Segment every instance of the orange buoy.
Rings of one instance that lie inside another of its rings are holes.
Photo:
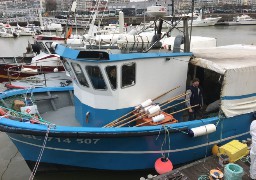
[[[173,166],[172,162],[167,158],[163,157],[162,158],[158,158],[155,163],[155,170],[158,172],[156,173],[163,174],[169,172],[173,170]]]

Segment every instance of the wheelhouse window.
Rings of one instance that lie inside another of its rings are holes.
[[[86,66],[86,68],[87,74],[88,74],[92,84],[95,89],[104,90],[106,89],[106,84],[103,77],[102,73],[99,67],[97,66]]]
[[[75,76],[73,73],[70,65],[66,59],[63,59],[62,61],[62,65],[63,64],[67,74],[70,76],[74,76],[73,77]]]
[[[123,88],[135,85],[136,75],[136,68],[135,63],[129,63],[131,64],[126,64],[122,66],[122,80],[121,84],[122,88]]]
[[[76,63],[71,63],[72,66],[77,79],[82,86],[90,87],[89,86],[88,81],[87,81],[85,76],[82,70],[80,65]]]
[[[116,66],[108,66],[106,67],[106,71],[110,84],[112,89],[115,90],[117,87],[117,70]]]
[[[46,42],[45,44],[47,48],[48,48],[51,53],[55,53],[55,51],[52,47],[51,44],[52,46],[52,42]]]
[[[47,54],[49,54],[48,50],[47,49],[42,42],[36,42],[37,47],[39,47],[39,48],[38,50],[37,48],[37,54],[41,53],[40,52],[41,51]],[[38,51],[39,50],[39,52]]]

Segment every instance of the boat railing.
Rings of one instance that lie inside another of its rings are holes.
[[[4,63],[5,65],[6,63],[6,62],[5,58],[1,58]]]
[[[38,65],[38,63],[35,63],[36,68],[28,68],[27,70],[23,70],[22,72],[23,65],[19,65],[13,66],[8,68],[7,71],[8,80],[9,84],[12,84],[12,81],[21,80],[19,79],[24,79],[26,81],[31,81],[36,84],[41,84],[45,86],[47,86],[45,72],[43,70],[42,65]],[[21,75],[23,74],[32,74],[34,75],[31,77],[29,77],[23,78],[25,77]],[[40,78],[32,77],[34,76],[39,75],[39,74],[43,74],[43,78],[38,79]]]

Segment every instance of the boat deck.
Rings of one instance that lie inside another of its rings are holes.
[[[205,158],[184,166],[182,166],[170,172],[153,178],[155,180],[165,180],[170,179],[175,175],[180,177],[179,179],[183,180],[187,179],[192,180],[198,180],[200,177],[209,176],[209,174],[210,170],[214,169],[218,169],[222,171],[224,174],[224,167],[223,167],[219,164],[219,160],[217,156],[211,156],[206,158]],[[250,166],[249,162],[245,161],[246,159],[247,158],[243,158],[239,160],[234,163],[237,164],[243,168],[244,174],[242,178],[242,180],[250,180],[249,174],[249,170]]]
[[[55,111],[45,112],[47,113],[41,114],[42,118],[54,124],[62,126],[66,126],[81,127],[81,126],[77,120],[75,118],[75,110],[74,106],[68,106],[59,109]]]
[[[65,72],[55,72],[53,73],[49,73],[37,75],[21,79],[21,80],[12,81],[11,84],[15,86],[28,87],[36,87],[34,88],[43,87],[56,87],[67,86],[71,86],[73,85],[70,77],[67,76]]]

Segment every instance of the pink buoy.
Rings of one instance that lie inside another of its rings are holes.
[[[155,163],[155,170],[158,172],[156,173],[163,174],[169,172],[173,170],[173,165],[171,161],[167,158],[161,157],[163,158],[158,158]]]

